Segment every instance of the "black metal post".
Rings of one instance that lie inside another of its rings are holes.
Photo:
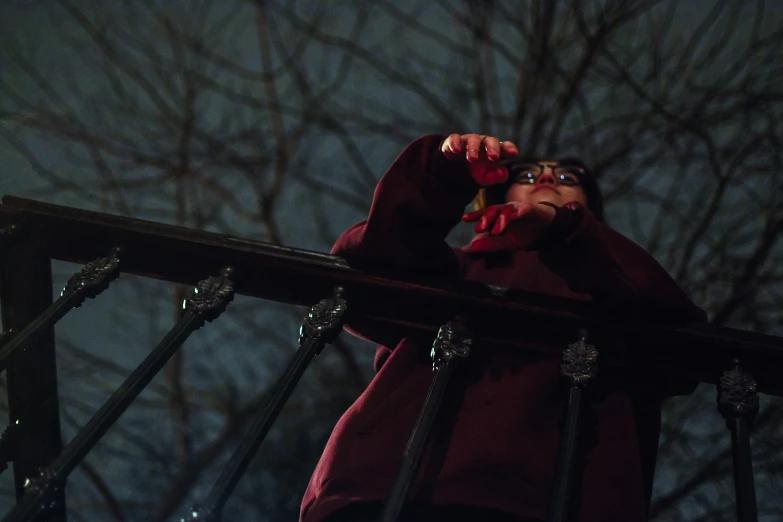
[[[172,329],[78,433],[51,465],[43,469],[38,477],[30,481],[26,493],[19,503],[3,518],[2,522],[30,522],[40,511],[49,508],[51,496],[59,491],[68,475],[81,461],[161,369],[191,333],[219,316],[233,297],[233,287],[229,279],[230,269],[226,269],[221,276],[209,278],[198,283],[185,302],[185,313]]]
[[[15,224],[10,224],[0,228],[0,261],[11,245],[20,235],[20,231],[19,227]]]
[[[109,286],[111,282],[119,276],[118,270],[120,249],[115,247],[108,256],[97,259],[85,265],[80,272],[72,276],[68,281],[59,298],[17,333],[3,339],[0,351],[0,372],[6,368],[11,357],[26,345],[29,340],[48,328],[50,328],[73,308],[78,308],[88,298],[94,298]]]
[[[8,468],[8,463],[12,462],[17,451],[20,433],[20,424],[18,420],[9,424],[0,435],[0,474]]]
[[[441,327],[433,344],[431,354],[434,372],[433,380],[425,400],[419,417],[414,427],[402,457],[402,462],[385,505],[381,522],[396,522],[405,504],[420,466],[425,447],[429,439],[450,378],[458,358],[468,358],[473,343],[464,325],[452,321]]]
[[[54,335],[53,327],[43,329],[7,367],[6,378],[8,397],[8,421],[19,432],[11,449],[13,461],[13,475],[17,501],[25,494],[25,478],[35,475],[41,467],[49,465],[60,452],[62,446],[59,413]],[[20,229],[13,228],[13,240],[4,243],[0,268],[0,294],[4,339],[9,340],[52,304],[52,281],[51,262],[40,242],[40,237],[20,233]],[[51,511],[49,520],[53,522],[66,522],[64,490],[60,490],[52,498],[55,504]]]
[[[750,430],[753,419],[759,410],[759,401],[757,393],[755,380],[741,369],[739,361],[735,358],[732,362],[733,368],[725,372],[721,378],[718,389],[718,408],[725,419],[731,434],[733,465],[737,512],[737,522],[757,522],[757,511],[750,442]]]
[[[554,481],[550,496],[546,522],[566,522],[572,511],[574,481],[577,459],[577,446],[579,442],[581,418],[583,411],[583,398],[584,388],[597,375],[597,361],[598,353],[594,346],[586,342],[588,333],[582,329],[579,341],[570,345],[564,350],[561,368],[561,376],[565,378],[569,384],[568,401],[566,406],[565,421],[559,451]]]
[[[299,348],[283,374],[277,382],[258,417],[254,421],[248,433],[241,442],[207,496],[202,507],[194,507],[186,520],[191,521],[219,522],[223,507],[258,450],[279,414],[315,355],[319,354],[327,343],[332,343],[340,333],[347,306],[341,288],[337,288],[333,297],[322,300],[311,308],[300,329]]]

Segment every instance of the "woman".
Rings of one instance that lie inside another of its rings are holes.
[[[458,277],[493,285],[586,300],[642,305],[653,320],[705,321],[705,313],[695,306],[648,253],[604,224],[601,194],[587,166],[575,160],[518,162],[508,169],[503,165],[519,154],[514,143],[476,134],[423,137],[408,145],[379,182],[368,219],[350,228],[339,238],[331,252],[351,260],[391,266],[418,275]],[[451,420],[437,427],[401,521],[543,521],[554,474],[560,435],[564,396],[558,382],[559,359],[522,350],[475,350],[466,373],[457,379],[462,389],[443,415]],[[303,498],[301,522],[377,521],[432,378],[431,362],[426,358],[432,341],[409,336],[393,349],[379,345],[375,360],[376,377],[337,423]],[[691,392],[690,383],[679,389],[653,389],[637,380],[603,374],[602,392],[590,399],[591,428],[581,478],[579,520],[585,522],[642,522],[649,504],[660,423],[660,400],[664,394]],[[475,223],[476,237],[465,248],[451,249],[443,239],[460,220]],[[466,206],[475,199],[480,208],[463,216]]]

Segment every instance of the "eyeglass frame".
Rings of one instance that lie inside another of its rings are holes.
[[[555,161],[544,161],[527,158],[514,157],[503,161],[503,165],[507,168],[510,182],[515,184],[535,184],[548,166],[552,171],[552,175],[557,185],[568,186],[575,186],[584,187],[583,179],[586,177],[586,170],[582,167],[578,165],[560,164]],[[531,180],[530,183],[526,183],[513,178],[514,172],[516,166],[536,166],[539,170],[538,174],[531,178],[526,178]],[[567,173],[575,176],[577,181],[575,184],[563,184],[558,176],[558,169],[563,168],[571,169]]]

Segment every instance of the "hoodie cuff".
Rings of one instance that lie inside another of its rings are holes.
[[[544,251],[558,247],[565,243],[567,239],[579,229],[583,219],[583,215],[586,210],[582,205],[576,202],[570,202],[561,207],[548,202],[543,202],[539,204],[550,206],[555,209],[555,215],[549,227],[539,241],[529,248],[529,250],[535,250]]]
[[[481,187],[475,182],[470,173],[470,168],[468,164],[464,162],[454,161],[448,159],[441,152],[443,144],[447,136],[440,135],[437,148],[432,154],[430,162],[428,166],[428,173],[433,177],[445,185],[452,187],[461,192],[472,193],[473,198]]]

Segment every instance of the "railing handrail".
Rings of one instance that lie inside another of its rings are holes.
[[[607,364],[643,366],[715,384],[732,359],[738,357],[757,380],[759,392],[783,397],[783,338],[764,334],[705,324],[671,326],[637,320],[618,322],[611,309],[592,303],[514,290],[499,296],[485,285],[462,280],[435,284],[378,275],[378,266],[370,270],[353,267],[340,257],[159,223],[61,206],[5,195],[0,206],[0,225],[17,224],[22,235],[33,239],[43,255],[61,261],[87,263],[116,246],[124,248],[122,272],[190,285],[230,264],[234,269],[235,293],[306,306],[332,293],[333,287],[342,286],[353,303],[349,324],[359,333],[373,331],[376,339],[392,344],[400,335],[401,327],[432,336],[442,324],[456,315],[481,316],[481,324],[475,334],[476,343],[525,347],[559,354],[536,344],[535,339],[572,341],[575,329],[583,327],[621,341],[618,348],[601,352]],[[621,346],[634,346],[625,352]]]

